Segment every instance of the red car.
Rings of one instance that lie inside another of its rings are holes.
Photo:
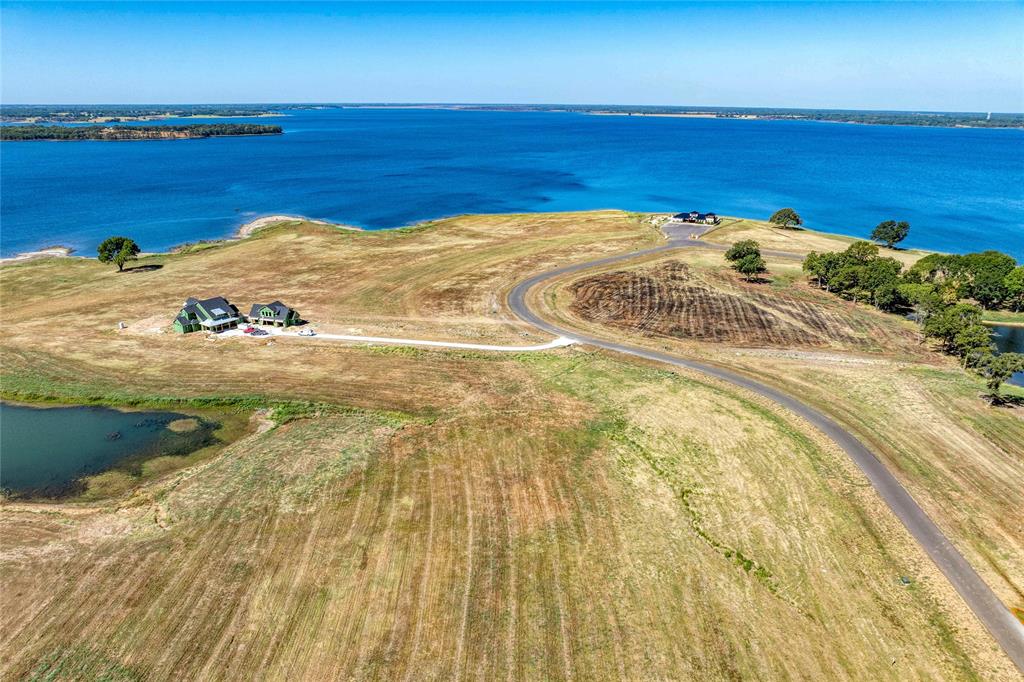
[[[249,326],[244,329],[243,328],[243,333],[248,334],[250,334],[255,331],[255,327],[251,326]]]

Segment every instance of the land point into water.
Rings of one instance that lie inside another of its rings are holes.
[[[283,134],[281,126],[229,123],[215,124],[166,125],[156,126],[99,125],[81,126],[39,125],[12,125],[0,126],[0,138],[4,141],[79,141],[90,140],[113,141],[172,140]]]
[[[526,292],[526,303],[545,319],[585,334],[721,366],[784,390],[834,418],[875,452],[1009,608],[1023,610],[1024,538],[1014,531],[1024,520],[1024,425],[1019,406],[991,407],[982,381],[922,340],[914,323],[814,288],[792,254],[845,249],[852,238],[773,228],[761,221],[731,219],[681,249],[645,252],[666,243],[658,215],[609,211],[465,215],[398,230],[358,231],[297,219],[264,224],[245,238],[142,258],[123,273],[87,258],[43,258],[2,267],[0,377],[4,398],[137,406],[174,412],[199,404],[237,412],[248,426],[208,458],[128,485],[112,497],[65,504],[3,503],[5,608],[0,613],[4,678],[66,668],[92,678],[116,668],[129,676],[203,676],[211,670],[287,671],[290,677],[458,677],[466,669],[505,679],[592,677],[617,668],[638,677],[827,677],[836,670],[866,679],[1016,678],[1012,664],[842,451],[809,423],[771,401],[698,371],[640,360],[582,344],[530,354],[345,344],[316,340],[170,333],[170,318],[189,295],[228,295],[243,300],[282,299],[325,332],[523,345],[548,341],[550,334],[513,314],[509,292],[536,273],[617,255],[629,258],[555,277]],[[747,237],[761,242],[770,273],[751,283],[723,264],[724,247]],[[103,610],[112,593],[125,596],[117,610]],[[922,253],[896,250],[892,256],[910,262]],[[66,624],[100,611],[70,632]]]

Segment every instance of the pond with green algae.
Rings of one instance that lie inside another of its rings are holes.
[[[38,407],[0,402],[0,489],[8,497],[60,497],[82,491],[82,478],[116,468],[137,472],[142,462],[155,456],[185,455],[218,442],[214,432],[220,424],[189,415],[164,411],[126,411],[96,406]]]

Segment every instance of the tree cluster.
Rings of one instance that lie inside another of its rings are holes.
[[[803,270],[811,276],[819,287],[855,301],[866,301],[885,311],[896,311],[906,303],[900,292],[902,264],[897,259],[879,256],[879,247],[866,241],[856,241],[843,252],[810,252],[803,262]]]
[[[132,120],[167,117],[201,117],[206,116],[229,117],[243,117],[265,115],[292,105],[252,105],[244,107],[237,107],[213,105],[196,106],[166,105],[78,105],[74,106],[62,105],[3,105],[0,109],[0,119],[6,122],[27,121],[70,122],[87,122],[100,118],[113,122],[121,119]]]
[[[0,126],[0,140],[116,140],[204,138],[218,136],[257,135],[279,134],[283,131],[280,126],[272,125],[223,123],[211,124],[136,126],[121,125],[117,126],[11,125]]]
[[[934,284],[948,299],[972,299],[986,309],[1006,306],[1019,311],[1024,305],[1024,266],[1019,266],[1012,257],[998,251],[990,250],[984,252],[959,255],[933,254],[920,259],[908,272],[908,278],[916,281]]]
[[[997,396],[1000,385],[1016,371],[1024,371],[1024,355],[1013,353],[995,354],[990,329],[982,323],[983,309],[1006,305],[1018,310],[1024,305],[1024,266],[1018,266],[1012,257],[996,251],[958,255],[933,254],[921,259],[904,273],[900,261],[879,255],[879,247],[866,241],[857,241],[841,252],[812,252],[804,259],[803,269],[819,287],[848,299],[870,303],[887,312],[912,311],[925,336],[939,340],[944,351],[959,357],[965,367],[974,367],[987,379],[990,390]]]

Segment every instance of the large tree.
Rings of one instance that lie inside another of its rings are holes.
[[[909,223],[905,221],[901,221],[888,220],[880,223],[875,227],[871,234],[871,240],[883,242],[891,249],[896,243],[903,241],[907,237],[910,227]]]
[[[725,258],[734,263],[750,255],[760,255],[760,251],[758,242],[751,240],[742,240],[733,244],[725,253]]]
[[[983,324],[978,323],[965,326],[953,337],[952,346],[953,352],[961,356],[964,367],[976,365],[982,362],[995,348],[992,338],[991,329]]]
[[[879,247],[867,241],[860,240],[851,244],[843,253],[851,264],[857,264],[866,265],[878,257],[879,251]]]
[[[942,340],[947,349],[952,349],[956,335],[970,326],[981,323],[982,311],[978,306],[966,303],[959,303],[947,306],[929,316],[924,325],[925,334]]]
[[[926,319],[932,314],[941,310],[944,305],[941,294],[936,285],[926,282],[922,283],[908,282],[898,286],[901,297],[913,307],[916,321],[923,325]]]
[[[982,367],[982,373],[986,377],[988,387],[994,401],[998,401],[1000,397],[1000,388],[1003,382],[1011,378],[1014,373],[1024,371],[1024,354],[1014,353],[1001,353],[1003,354],[989,356]]]
[[[119,272],[123,270],[124,264],[130,260],[135,260],[140,252],[139,246],[130,238],[121,236],[114,236],[108,238],[101,243],[97,249],[99,261],[105,263],[113,263],[118,266]]]
[[[1016,261],[1009,255],[993,250],[983,252],[967,254],[961,258],[968,282],[966,294],[978,301],[985,309],[999,306],[1007,296],[1005,285],[1005,278],[1014,270],[1017,265]]]
[[[735,262],[733,267],[739,272],[744,275],[747,280],[751,281],[761,274],[767,272],[766,264],[760,254],[750,254]]]
[[[1018,266],[1008,273],[1004,279],[1004,286],[1006,293],[1006,298],[1005,302],[1016,311],[1020,312],[1024,305],[1024,266]]]
[[[803,225],[803,221],[793,208],[782,208],[773,213],[769,220],[770,223],[789,229]]]
[[[742,240],[734,244],[725,254],[725,258],[732,263],[732,268],[744,275],[749,282],[758,275],[767,271],[767,267],[761,255],[759,245],[755,240]]]

